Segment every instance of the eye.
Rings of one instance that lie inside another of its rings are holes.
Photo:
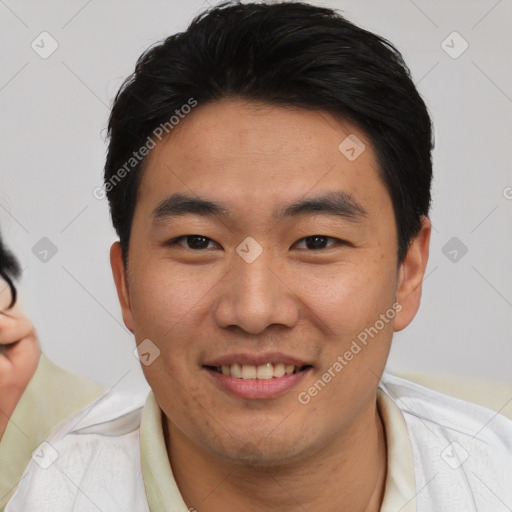
[[[179,245],[189,249],[198,250],[202,250],[215,247],[209,247],[210,243],[218,245],[218,244],[209,238],[202,235],[193,234],[195,235],[184,235],[176,238],[170,241],[167,245]]]
[[[344,243],[340,240],[332,237],[320,235],[313,235],[304,238],[295,243],[296,248],[301,249],[305,249],[316,250],[328,248],[337,243]],[[327,242],[331,241],[331,243]]]

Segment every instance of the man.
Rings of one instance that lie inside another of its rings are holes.
[[[63,370],[41,353],[38,338],[33,325],[23,313],[17,301],[17,291],[13,280],[19,276],[20,270],[19,263],[0,238],[0,510],[4,509],[5,505],[14,492],[21,476],[33,453],[37,457],[36,449],[58,425],[104,393],[105,389],[98,384]]]
[[[7,510],[129,510],[217,512],[223,510],[275,511],[439,512],[498,511],[512,507],[512,424],[492,411],[433,392],[383,372],[394,332],[406,328],[418,310],[430,239],[431,126],[429,116],[398,52],[388,42],[349,23],[333,11],[300,3],[221,5],[198,17],[184,33],[174,35],[145,53],[115,99],[109,123],[110,143],[104,177],[113,221],[120,239],[111,249],[111,262],[125,324],[134,333],[143,369],[152,390],[143,409],[126,401],[88,408],[86,420],[71,421],[49,437],[48,444],[59,456],[42,468],[33,461]]]

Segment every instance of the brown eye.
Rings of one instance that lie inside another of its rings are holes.
[[[317,235],[306,237],[300,240],[296,244],[298,249],[302,249],[306,248],[307,249],[314,250],[323,249],[334,245],[337,241],[335,238],[327,236]],[[329,241],[332,241],[332,243],[328,244]],[[303,247],[299,247],[302,243]]]
[[[190,249],[197,250],[207,249],[210,242],[215,243],[207,237],[200,235],[186,235],[178,238],[174,240],[174,243],[178,244]]]

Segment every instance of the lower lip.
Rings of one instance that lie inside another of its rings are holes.
[[[221,388],[236,396],[246,399],[267,399],[276,397],[290,390],[302,381],[312,368],[306,369],[294,374],[286,375],[282,377],[264,380],[236,378],[205,368],[205,370]]]

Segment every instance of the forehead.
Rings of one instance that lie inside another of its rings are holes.
[[[176,192],[196,195],[230,204],[236,207],[264,212],[309,194],[317,195],[335,190],[354,195],[359,201],[378,208],[391,201],[380,176],[379,166],[369,138],[355,124],[322,111],[315,111],[237,100],[223,100],[198,106],[176,126],[167,138],[158,143],[148,156],[138,195],[140,201],[155,204],[168,195]]]

